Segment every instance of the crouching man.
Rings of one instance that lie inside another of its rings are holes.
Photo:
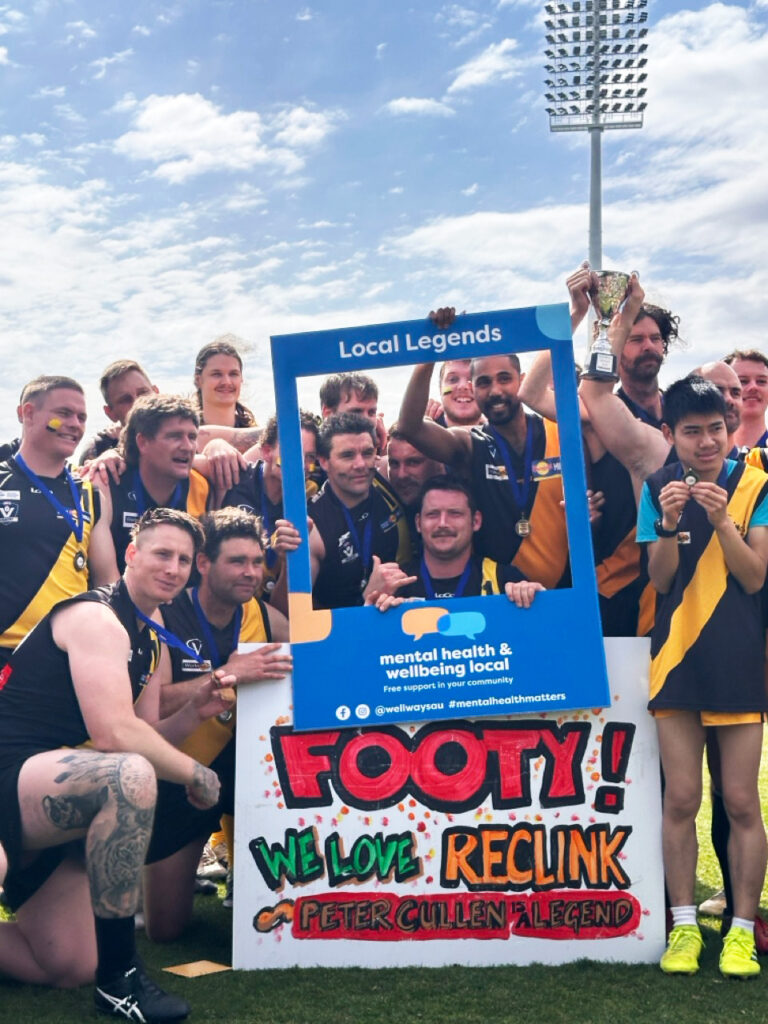
[[[190,1010],[186,1001],[159,989],[145,973],[134,946],[134,916],[156,800],[156,777],[185,785],[189,801],[199,809],[214,805],[220,793],[217,775],[175,747],[204,720],[230,707],[218,691],[228,677],[215,678],[173,716],[159,722],[159,684],[153,670],[179,640],[163,626],[158,606],[173,599],[185,585],[203,534],[197,521],[184,512],[160,508],[148,512],[136,523],[126,555],[126,572],[118,584],[81,594],[54,607],[19,646],[0,675],[0,840],[9,865],[4,884],[6,901],[16,913],[16,922],[0,924],[0,972],[28,983],[74,986],[96,979],[95,1004],[100,1012],[131,1021],[162,1022],[184,1019]]]

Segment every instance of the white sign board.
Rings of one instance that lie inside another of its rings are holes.
[[[293,732],[289,681],[244,686],[238,694],[236,838],[233,966],[242,969],[306,966],[415,966],[562,963],[584,958],[625,962],[656,962],[665,947],[659,764],[655,730],[647,710],[647,640],[605,640],[612,707],[582,711],[408,725]],[[318,667],[317,686],[333,686]]]

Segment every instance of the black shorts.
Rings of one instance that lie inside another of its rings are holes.
[[[196,839],[208,836],[219,829],[219,820],[223,814],[234,814],[235,741],[233,737],[209,766],[218,774],[221,784],[220,798],[217,804],[205,810],[200,810],[192,806],[188,800],[184,786],[163,781],[158,781],[158,793],[153,830],[145,862],[151,864],[169,857]]]
[[[27,758],[22,757],[0,769],[0,841],[8,859],[8,869],[3,885],[3,902],[7,908],[14,912],[39,890],[64,859],[74,853],[79,857],[83,856],[84,845],[82,840],[56,846],[33,852],[23,850],[21,816],[18,795],[18,780],[21,769]]]

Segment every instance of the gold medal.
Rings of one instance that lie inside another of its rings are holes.
[[[515,523],[515,531],[519,537],[524,538],[530,535],[531,531],[531,527],[530,520],[524,515]]]

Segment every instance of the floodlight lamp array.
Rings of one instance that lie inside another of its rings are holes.
[[[547,34],[545,94],[551,131],[570,131],[596,129],[641,128],[646,104],[647,0],[551,0],[545,4]]]

